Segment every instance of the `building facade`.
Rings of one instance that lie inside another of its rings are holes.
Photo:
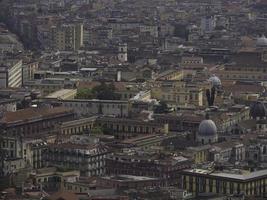
[[[50,133],[54,133],[57,124],[66,121],[74,119],[75,115],[72,110],[61,107],[55,108],[30,108],[19,110],[15,112],[6,112],[0,120],[0,130],[2,134],[13,136],[35,137],[36,136],[40,137],[41,135],[45,135]]]
[[[64,24],[60,26],[52,26],[50,29],[50,36],[51,36],[50,40],[51,48],[57,50],[73,50],[73,51],[77,50],[81,47],[83,46],[83,24],[77,23],[79,24]]]
[[[106,170],[105,167],[105,160],[108,154],[108,147],[104,145],[99,143],[95,144],[82,144],[67,142],[68,143],[56,144],[50,145],[47,150],[44,154],[44,158],[47,166],[54,166],[72,169],[79,170],[83,176],[95,176],[104,175]]]
[[[13,88],[17,88],[21,86],[22,84],[22,60],[9,60],[11,61],[6,61],[5,64],[0,65],[0,88],[9,88],[9,87]]]
[[[128,117],[129,115],[129,106],[128,101],[112,100],[96,100],[76,99],[74,100],[63,100],[61,101],[63,106],[67,108],[73,109],[78,115],[85,115],[89,116],[98,114],[101,115],[107,115],[119,117]]]
[[[155,177],[159,178],[162,184],[166,185],[175,184],[179,184],[181,180],[180,179],[179,171],[184,169],[189,168],[192,163],[187,159],[183,157],[169,157],[164,155],[163,154],[161,158],[159,155],[136,155],[138,154],[131,155],[127,155],[127,153],[122,154],[113,154],[107,157],[106,162],[107,174],[114,175],[125,174],[138,176],[142,176]]]
[[[166,124],[158,124],[152,121],[147,121],[147,122],[140,120],[125,118],[104,117],[99,117],[96,122],[96,126],[100,126],[110,134],[114,135],[115,137],[123,139],[128,138],[139,135],[152,134],[160,134],[168,133],[168,125]]]
[[[151,94],[152,98],[155,98],[161,101],[167,102],[169,104],[175,106],[186,106],[190,105],[197,106],[203,106],[203,90],[196,85],[188,85],[184,82],[178,81],[165,81],[160,84],[160,86],[152,88]]]
[[[71,121],[63,122],[59,125],[60,133],[63,136],[78,134],[81,134],[90,131],[94,126],[96,119],[96,117],[90,117],[88,118],[84,118]]]
[[[214,172],[210,170],[196,169],[190,170],[185,170],[181,173],[182,177],[183,188],[190,192],[192,192],[194,196],[197,196],[204,193],[225,194],[245,194],[246,196],[263,197],[267,198],[267,171],[265,170],[258,171],[252,172],[248,172],[244,174],[233,173],[227,172]]]

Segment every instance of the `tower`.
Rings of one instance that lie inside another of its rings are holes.
[[[125,43],[121,44],[119,44],[118,55],[118,60],[121,62],[127,62],[128,58],[127,60],[127,44]]]

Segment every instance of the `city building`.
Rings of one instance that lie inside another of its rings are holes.
[[[60,133],[62,136],[62,137],[74,135],[86,133],[90,133],[90,129],[91,131],[95,125],[96,121],[97,118],[93,116],[94,117],[84,118],[78,119],[64,122],[60,123],[59,126]]]
[[[22,83],[22,60],[8,60],[4,62],[5,64],[2,63],[0,66],[0,87],[3,88],[16,88],[21,87]]]
[[[96,122],[96,126],[104,127],[103,128],[107,133],[112,134],[116,137],[122,139],[124,139],[140,135],[157,134],[167,134],[169,130],[168,125],[169,124],[159,124],[151,120],[152,121],[145,121],[136,119],[126,118],[118,118],[105,116],[103,117],[99,117]]]
[[[106,164],[107,174],[114,175],[125,174],[138,176],[157,177],[161,184],[164,185],[179,184],[181,182],[179,172],[184,169],[189,168],[192,162],[186,158],[181,156],[170,156],[162,154],[162,155],[155,154],[137,153],[126,152],[124,153],[115,153],[108,156],[106,160]]]
[[[215,29],[216,25],[216,19],[212,16],[204,16],[206,17],[202,17],[201,20],[201,28],[202,34],[209,33],[213,31]]]
[[[97,185],[103,187],[110,187],[120,189],[120,188],[129,189],[131,188],[138,189],[149,187],[153,187],[160,186],[160,181],[158,178],[146,177],[142,176],[124,175],[118,175],[114,176],[108,176],[100,177],[97,181]]]
[[[52,26],[50,29],[50,40],[51,48],[55,50],[72,50],[74,51],[80,49],[83,45],[83,24],[78,23],[76,24],[63,24],[59,26]]]
[[[38,168],[44,167],[44,161],[42,156],[43,151],[47,148],[47,143],[41,139],[24,138],[13,136],[1,135],[1,142],[0,147],[5,153],[7,161],[14,160],[12,161],[16,160],[24,163],[23,168],[27,165],[30,166],[35,169]],[[10,173],[10,169],[6,170],[6,171]],[[19,167],[14,167],[15,170]],[[19,164],[20,166],[21,168],[21,164]],[[15,166],[15,164],[12,165]],[[6,169],[8,168],[3,168]]]
[[[71,80],[67,78],[44,78],[46,79],[41,79],[26,81],[24,82],[24,86],[33,90],[35,90],[39,91],[41,96],[44,97],[59,90],[64,89],[74,89],[76,85],[76,81],[75,80]]]
[[[87,99],[75,99],[73,100],[61,100],[62,106],[66,107],[67,108],[72,109],[79,115],[91,116],[94,115],[103,115],[121,117],[125,117],[129,116],[129,112],[130,108],[128,101],[114,100],[103,100],[91,99],[93,100]]]
[[[24,84],[24,82],[29,81],[34,79],[34,73],[38,70],[39,66],[39,63],[37,62],[24,62],[22,66],[22,84]]]
[[[75,115],[72,110],[66,108],[60,107],[54,108],[28,108],[20,110],[13,112],[8,112],[4,113],[4,114],[0,120],[0,126],[1,134],[24,137],[40,137],[40,136],[53,133],[55,131],[56,125],[62,122],[74,119]]]
[[[73,135],[70,140],[62,143],[57,143],[49,145],[47,149],[44,153],[44,159],[47,166],[52,166],[79,170],[82,176],[97,176],[104,175],[106,171],[105,164],[105,160],[107,156],[110,152],[108,147],[104,144],[100,143],[98,139],[93,137],[86,136],[80,135]]]
[[[195,84],[190,85],[185,83],[186,82],[178,81],[163,81],[157,88],[157,86],[152,88],[151,94],[152,98],[158,99],[176,107],[179,106],[185,107],[188,106],[203,106],[203,89],[199,87]]]
[[[216,171],[201,169],[191,169],[189,170],[184,170],[181,174],[182,176],[183,188],[190,192],[192,192],[194,196],[197,196],[205,193],[226,194],[244,194],[245,196],[260,197],[266,197],[266,170],[262,170],[251,172],[243,172],[237,169],[236,171],[232,170],[233,171]]]

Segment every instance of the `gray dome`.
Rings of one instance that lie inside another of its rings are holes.
[[[266,117],[266,110],[265,105],[261,102],[256,102],[252,104],[250,108],[250,116],[253,118],[262,118]]]
[[[215,124],[212,120],[208,119],[204,120],[200,123],[198,131],[198,135],[203,136],[212,136],[217,134],[217,128]]]
[[[267,46],[267,39],[263,34],[261,37],[257,38],[256,45],[259,46]]]
[[[215,75],[213,75],[207,80],[213,84],[211,85],[217,87],[221,86],[221,80]]]

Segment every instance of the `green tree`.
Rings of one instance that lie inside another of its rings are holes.
[[[107,84],[104,82],[103,82],[99,85],[98,85],[91,89],[85,88],[78,89],[76,97],[76,99],[90,99],[94,98],[102,100],[119,100],[120,98],[119,94],[116,94],[115,91],[115,87],[113,83],[109,84]]]
[[[113,83],[107,85],[105,82],[102,82],[101,84],[93,88],[92,91],[96,98],[102,100],[118,100],[120,98],[118,94],[115,93],[115,87]]]
[[[103,134],[103,128],[99,126],[96,126],[92,128],[91,133],[94,135],[99,135]]]
[[[76,99],[90,99],[94,98],[94,94],[93,94],[91,89],[85,88],[81,88],[83,89],[78,89],[76,96]]]

